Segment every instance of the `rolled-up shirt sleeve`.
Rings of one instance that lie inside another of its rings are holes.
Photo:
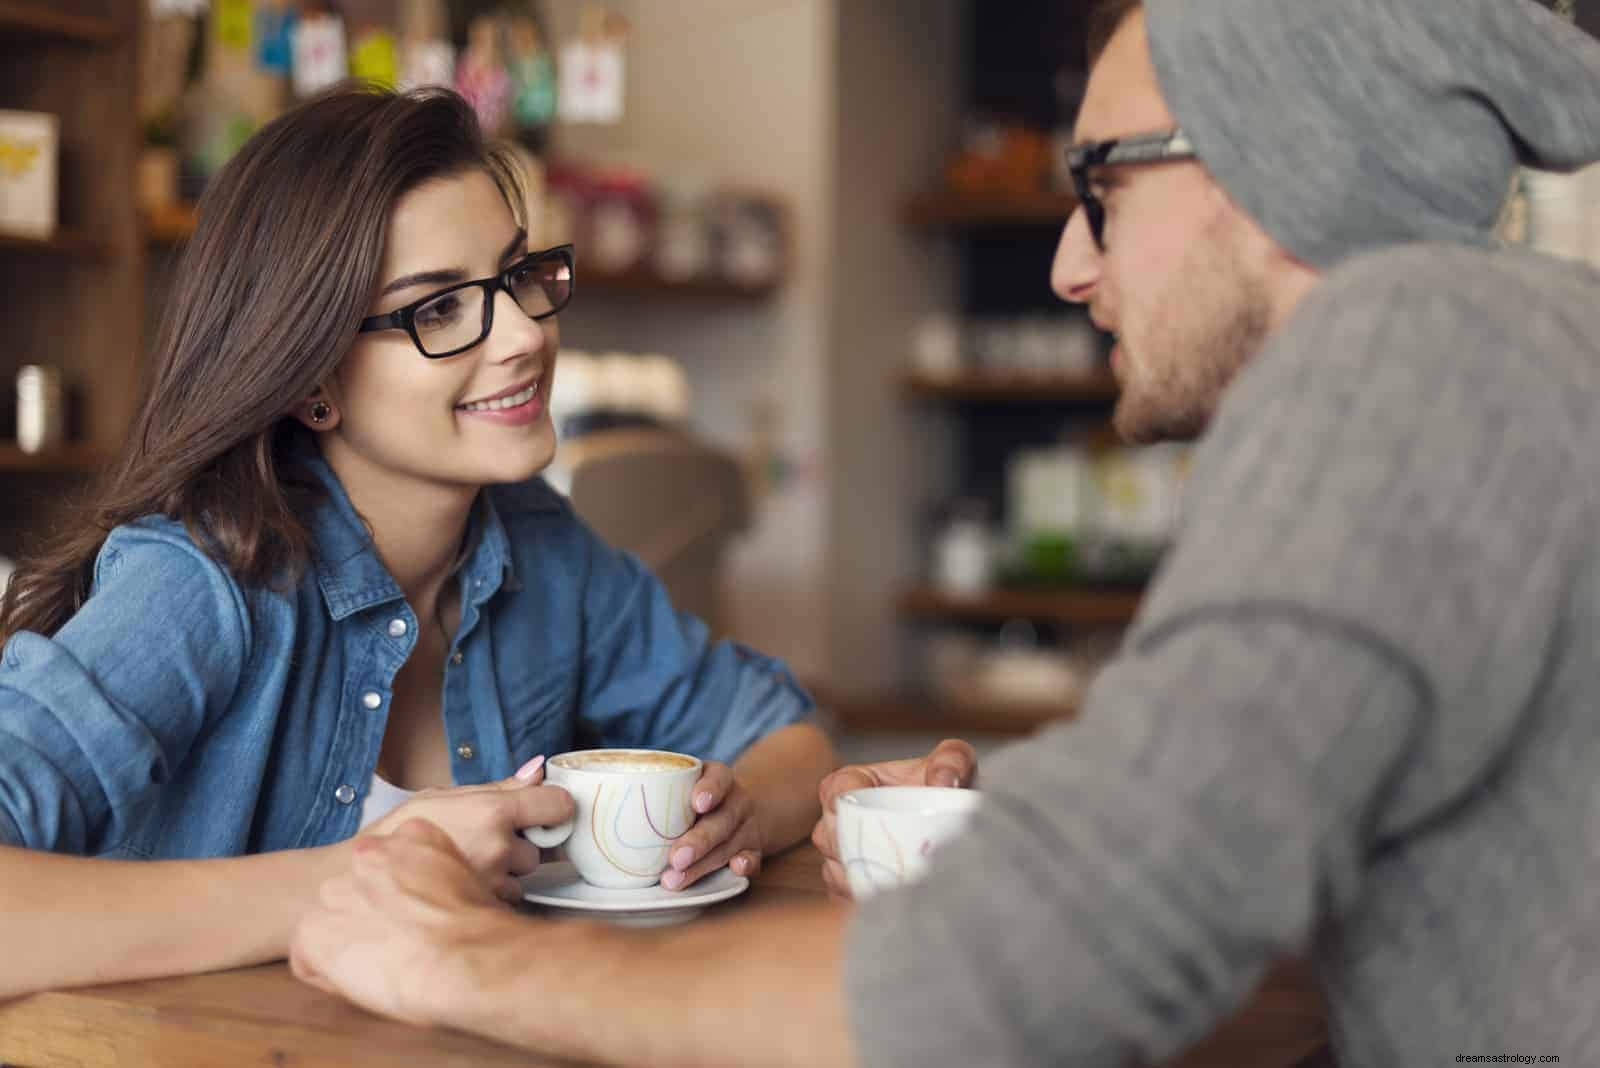
[[[596,732],[600,745],[662,748],[730,763],[765,734],[809,717],[814,704],[783,663],[731,641],[712,641],[706,623],[674,608],[663,585],[634,556],[606,545],[591,534],[590,567],[584,605],[584,642],[579,716]]]
[[[1052,728],[987,760],[979,773],[986,798],[967,835],[935,856],[926,883],[864,903],[851,923],[845,976],[863,1064],[1112,1065],[1159,1060],[1209,1032],[1275,957],[1305,950],[1314,931],[1356,905],[1372,858],[1474,794],[1518,737],[1587,557],[1595,519],[1580,390],[1563,381],[1566,366],[1538,360],[1538,340],[1513,330],[1430,249],[1415,249],[1329,278],[1231,390],[1195,460],[1182,535],[1119,655],[1090,688],[1081,721]],[[1515,295],[1535,323],[1538,293]]]
[[[247,604],[237,584],[173,525],[157,523],[119,528],[109,537],[98,558],[93,592],[77,613],[51,637],[25,631],[15,634],[0,653],[0,839],[28,848],[93,855],[114,848],[142,802],[170,778],[211,717],[224,713],[237,687],[249,651],[251,629]]]

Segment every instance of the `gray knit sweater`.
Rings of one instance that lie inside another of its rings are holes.
[[[1231,388],[1195,459],[1180,537],[1119,657],[1095,683],[1083,717],[1007,749],[979,770],[988,801],[967,837],[938,855],[926,884],[861,906],[851,927],[846,978],[857,1041],[866,1065],[1115,1065],[1164,1057],[1200,1038],[1243,1000],[1268,963],[1283,954],[1313,954],[1329,998],[1342,1066],[1453,1065],[1457,1054],[1559,1055],[1561,1065],[1600,1065],[1600,493],[1600,273],[1523,252],[1421,244],[1354,258],[1332,272]]]

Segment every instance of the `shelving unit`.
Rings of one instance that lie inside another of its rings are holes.
[[[105,259],[111,254],[110,247],[86,233],[75,231],[69,228],[59,228],[50,237],[40,238],[16,234],[0,233],[0,253],[30,253],[57,258]]]
[[[66,474],[88,473],[103,467],[110,458],[109,454],[96,446],[84,444],[70,444],[61,448],[38,453],[27,453],[14,444],[0,442],[0,471]]]
[[[1083,5],[1035,0],[996,6],[963,0],[952,8],[957,24],[937,24],[926,47],[938,60],[944,83],[924,78],[923,64],[890,65],[893,77],[844,78],[844,97],[865,101],[852,118],[854,138],[841,140],[840,169],[860,179],[840,233],[840,262],[870,265],[847,270],[839,333],[848,341],[840,358],[840,454],[849,458],[838,508],[847,514],[837,528],[877,569],[852,561],[841,568],[851,619],[837,619],[838,701],[843,726],[874,732],[1013,733],[1076,712],[1069,702],[1024,708],[973,689],[955,695],[934,680],[952,649],[976,652],[975,679],[994,667],[995,693],[1011,681],[987,654],[1008,622],[1029,621],[1040,642],[1061,646],[1070,664],[1086,671],[1137,613],[1143,590],[1124,587],[1046,587],[1049,562],[1038,551],[1018,562],[1039,566],[1039,588],[998,588],[979,597],[949,596],[927,579],[942,517],[956,501],[980,501],[996,529],[1008,526],[1017,453],[1069,444],[1092,450],[1119,444],[1109,418],[1120,388],[1101,358],[1079,373],[997,369],[1007,347],[1032,360],[1044,335],[1077,349],[1080,311],[1065,307],[1050,291],[1051,264],[1064,226],[1079,206],[1071,192],[1048,186],[1033,143],[1012,137],[1007,125],[1019,124],[1045,138],[1069,125],[1085,56]],[[917,372],[904,346],[933,322],[954,320],[968,342],[961,371]],[[913,48],[912,35],[889,18],[862,17],[845,25],[857,51],[843,53],[847,67],[871,70],[869,48],[890,56]],[[1096,545],[1073,568],[1115,571],[1121,551]],[[991,181],[987,193],[939,188],[950,175],[965,182]],[[920,114],[939,137],[908,134],[907,114]],[[1007,158],[953,160],[957,152],[997,147]],[[877,417],[896,440],[884,448],[865,427]],[[863,388],[856,377],[864,370],[879,379]]]
[[[1030,733],[1044,725],[1074,717],[1078,710],[1076,704],[1025,704],[987,700],[968,700],[930,694],[909,693],[903,694],[884,693],[855,697],[836,697],[824,691],[816,694],[820,705],[833,715],[840,727],[853,732],[873,734],[886,733],[945,733],[959,737],[989,736],[1004,738]]]
[[[667,278],[649,270],[635,270],[624,272],[604,272],[580,263],[578,281],[580,291],[599,291],[622,294],[662,294],[711,300],[752,301],[766,299],[777,291],[779,283],[747,284],[713,278],[680,280]],[[195,226],[195,210],[192,204],[179,204],[145,216],[145,231],[150,242],[156,245],[174,245],[182,243],[192,234]]]
[[[0,387],[8,395],[0,407],[8,416],[17,369],[31,363],[60,368],[77,418],[72,441],[45,454],[24,454],[15,444],[9,419],[0,426],[0,551],[11,556],[49,520],[49,512],[67,487],[114,456],[131,416],[137,384],[143,305],[145,242],[135,198],[139,135],[136,72],[142,3],[111,0],[0,0],[0,108],[51,113],[58,118],[61,176],[58,229],[48,238],[0,235],[0,281],[11,304],[25,312],[9,321],[6,346],[0,353]]]
[[[109,16],[58,11],[39,3],[20,0],[0,0],[0,37],[25,36],[56,39],[84,44],[105,44],[113,42],[127,30],[119,20]]]
[[[905,205],[901,215],[908,224],[916,227],[966,229],[1052,225],[1063,225],[1077,205],[1077,199],[1070,194],[1038,191],[1029,193],[983,194],[964,194],[949,192],[924,193],[914,196]]]
[[[948,594],[929,587],[914,587],[903,592],[897,600],[897,610],[904,618],[929,621],[957,621],[987,623],[1003,623],[1015,619],[1083,627],[1127,625],[1135,617],[1143,594],[1137,590],[1064,589],[1060,590],[1018,589],[1000,589],[969,597]]]
[[[1108,403],[1116,400],[1120,387],[1108,368],[1080,374],[1009,372],[970,370],[938,375],[921,372],[905,372],[902,385],[910,395],[932,399],[962,402],[1036,404],[1083,403]]]

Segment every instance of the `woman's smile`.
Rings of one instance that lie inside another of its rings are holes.
[[[455,410],[462,415],[504,425],[525,425],[535,421],[543,415],[546,405],[544,383],[548,375],[542,374],[531,381],[510,387],[488,397],[457,405]]]

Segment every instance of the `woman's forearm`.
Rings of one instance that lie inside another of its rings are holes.
[[[818,787],[821,779],[836,767],[837,759],[827,735],[813,723],[800,723],[778,729],[751,746],[732,766],[739,782],[754,797],[764,852],[771,855],[809,836],[820,814]]]
[[[314,901],[321,883],[348,865],[348,843],[309,850],[294,850],[229,859],[181,861],[111,861],[0,847],[0,993],[0,999],[48,989],[226,969],[285,957],[292,926]]]

